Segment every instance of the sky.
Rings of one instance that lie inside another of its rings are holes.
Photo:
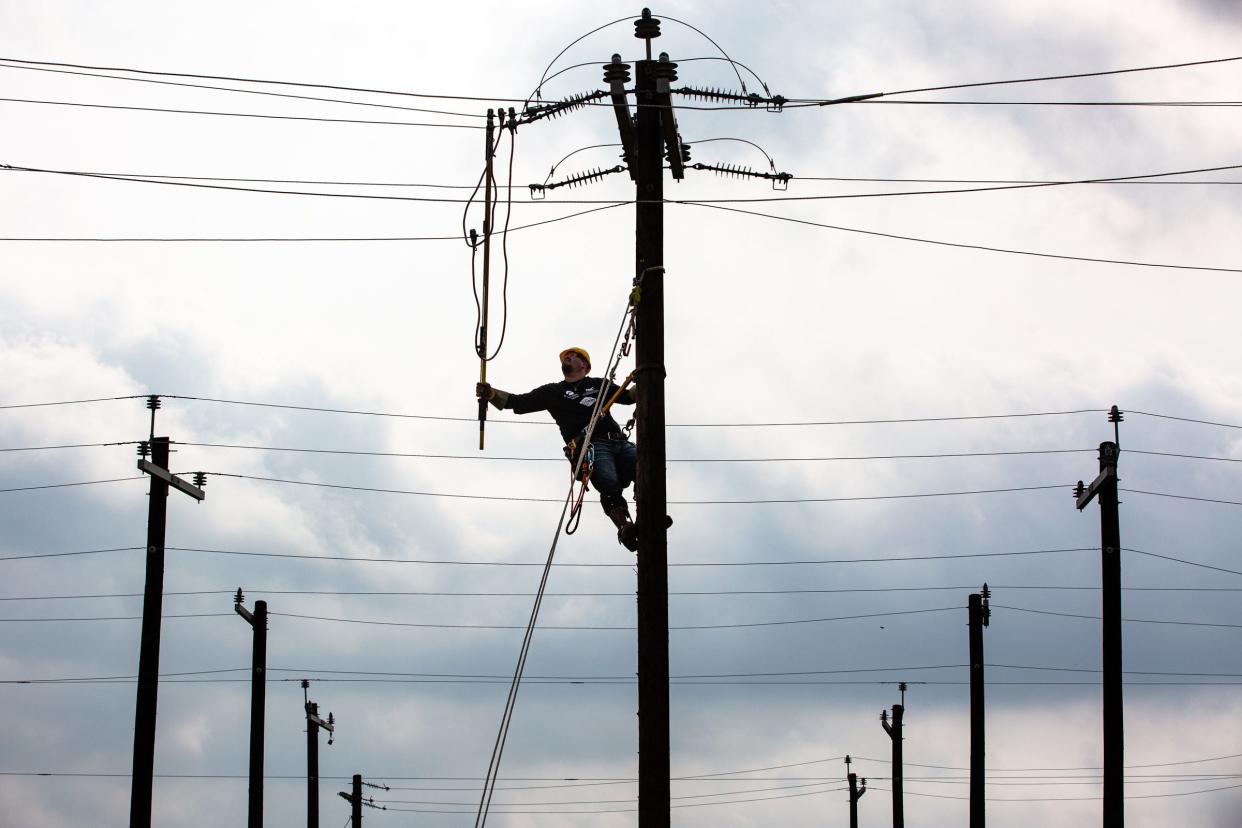
[[[1242,821],[1239,624],[1242,430],[1236,309],[1242,301],[1237,106],[1133,105],[1235,101],[1242,16],[1227,2],[963,2],[677,2],[653,8],[681,84],[813,101],[888,92],[872,102],[766,112],[678,97],[677,122],[695,162],[790,173],[789,187],[699,170],[665,183],[666,337],[673,824],[685,827],[847,824],[846,754],[869,787],[859,804],[861,825],[890,825],[890,742],[878,718],[905,694],[906,825],[965,824],[968,788],[967,596],[988,584],[988,821],[999,828],[1090,825],[1101,815],[1099,509],[1074,509],[1073,483],[1094,478],[1111,405],[1119,406],[1128,824],[1232,826]],[[133,464],[151,426],[144,396],[161,395],[154,431],[174,440],[173,472],[206,472],[206,501],[169,496],[154,812],[158,826],[234,825],[245,821],[251,628],[232,612],[235,590],[269,603],[266,824],[305,823],[305,723],[301,682],[338,724],[334,744],[320,743],[322,824],[342,824],[351,774],[375,784],[368,826],[471,826],[532,600],[568,486],[557,433],[545,416],[491,412],[483,452],[477,446],[471,254],[461,228],[481,228],[481,207],[465,204],[482,172],[485,110],[601,90],[603,62],[643,57],[629,21],[641,8],[620,3],[118,3],[0,1],[0,611],[0,702],[8,713],[0,760],[0,797],[41,828],[127,824],[148,486]],[[489,825],[610,828],[636,825],[635,561],[592,501],[576,534],[560,538],[508,739]],[[582,345],[603,372],[633,279],[633,186],[620,174],[531,200],[528,187],[619,164],[615,114],[601,105],[522,125],[498,145],[497,181],[514,186],[492,249],[489,381],[514,392],[558,379],[558,351]],[[1227,59],[1232,61],[1091,77],[901,93],[940,87]]]

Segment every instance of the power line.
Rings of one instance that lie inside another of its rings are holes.
[[[1242,429],[1242,425],[1231,424],[1157,413],[1131,410],[1127,409],[1126,413],[1190,423],[1206,425],[1232,429]]]
[[[1070,483],[1019,487],[905,494],[814,498],[787,498],[708,500],[670,500],[668,505],[749,505],[873,501],[962,496],[1070,488]],[[562,502],[557,498],[480,495],[418,491],[292,480],[288,479],[212,471],[205,473],[211,476],[342,490],[460,499],[517,502]]]
[[[669,626],[670,631],[737,629],[797,625],[882,617],[891,617],[952,611],[958,611],[961,607],[941,607],[926,609],[895,611],[806,619],[792,619],[758,622],[722,624]],[[489,630],[526,629],[525,625],[455,624],[431,624],[331,617],[279,612],[271,612],[273,616],[332,622],[385,626],[424,628],[481,629]],[[603,625],[539,625],[539,630],[586,631],[631,631],[637,628],[630,626]]]
[[[1166,625],[1242,629],[1242,624],[1150,619],[1122,618],[1122,622]],[[1101,620],[1101,616],[1054,611],[1001,605],[993,603],[992,607],[1027,613],[1090,620]]]
[[[749,203],[803,202],[982,193],[1057,187],[1076,185],[1110,183],[1241,169],[1241,164],[1169,172],[1037,183],[1002,184],[949,189],[913,190],[890,192],[849,193],[682,200],[666,198],[665,203],[703,205]],[[31,167],[4,163],[0,168],[9,171],[35,173],[116,181],[239,192],[311,197],[435,203],[472,203],[472,198],[415,196],[288,190],[205,183],[212,180],[237,180],[179,176],[138,176],[116,173]],[[501,199],[496,203],[544,205],[617,204],[647,203],[641,200],[617,202],[613,199],[561,199],[530,200]],[[192,114],[239,114],[235,113],[187,113]],[[251,116],[256,117],[286,117],[282,116]],[[361,123],[390,123],[365,121]]]
[[[81,102],[0,97],[0,102],[4,102],[94,109],[100,110],[229,117],[269,120],[346,124],[477,130],[485,128],[478,125],[429,122],[412,122],[283,115],[203,110],[195,110],[125,105],[96,104]]]
[[[128,477],[50,484],[46,484],[5,488],[0,489],[0,493],[11,493],[40,490],[75,487],[145,479],[143,475],[137,475]]]
[[[342,243],[410,242],[433,241],[460,241],[460,235],[442,236],[375,236],[369,237],[355,236],[325,237],[108,237],[0,237],[0,241],[21,242],[80,242],[123,243],[317,243],[325,242]],[[621,206],[623,201],[568,213],[565,215],[514,226],[508,229],[510,233],[568,220]]]
[[[1003,85],[1009,85],[1095,77],[1201,66],[1231,62],[1242,60],[1242,56],[1158,65],[1153,65],[1122,69],[1066,74],[1030,77],[1006,80],[975,82],[914,88],[885,93],[886,96]]]
[[[10,404],[0,405],[0,410],[31,408],[82,404],[123,400],[144,399],[149,395],[128,395],[122,396],[58,401],[20,404]]]
[[[757,590],[700,590],[690,591],[670,590],[669,597],[717,597],[887,593],[961,591],[972,589],[974,584],[957,585],[894,587],[846,587]],[[534,592],[521,592],[421,590],[292,590],[249,587],[250,592],[261,595],[329,596],[336,597],[431,597],[520,598],[534,597]],[[144,593],[90,593],[73,594],[0,596],[0,601],[82,600],[140,598]],[[1124,591],[1147,592],[1242,593],[1242,587],[1171,587],[1129,587],[1122,587]],[[1098,592],[1099,588],[1094,586],[1009,584],[992,584],[993,590],[1082,591]],[[576,598],[634,598],[634,592],[576,592],[545,592],[545,597]],[[164,591],[165,598],[216,595],[234,595],[235,588],[208,590]]]
[[[946,422],[1004,419],[1011,419],[1107,413],[1108,409],[1096,408],[1082,408],[1067,410],[973,415],[962,415],[904,418],[861,419],[828,421],[721,423],[704,422],[696,423],[669,423],[666,427],[679,428],[772,427],[875,425]],[[158,394],[163,398],[269,408],[368,416],[447,421],[478,422],[475,418],[398,413],[247,401],[172,394]],[[551,421],[520,419],[497,419],[492,422],[525,425],[555,425]]]
[[[667,458],[668,463],[767,463],[904,460],[917,459],[943,459],[1047,455],[1095,452],[1095,448],[1078,449],[1037,449],[970,452],[944,452],[907,454],[729,458]],[[564,462],[560,457],[528,457],[485,455],[461,455],[409,452],[395,452],[238,444],[174,441],[177,445],[199,447],[278,452],[397,458],[531,462]],[[0,452],[22,452],[135,445],[141,441],[123,441],[0,448]],[[1175,458],[1227,462],[1242,462],[1242,458],[1235,458],[1126,448],[1127,453]]]
[[[229,92],[319,102],[323,102],[435,114],[475,118],[484,118],[483,114],[444,110],[430,109],[335,98],[330,98],[248,89],[143,78],[137,78],[33,66],[22,66],[0,63],[0,68],[117,80],[141,83]]]
[[[1185,500],[1238,506],[1242,506],[1242,501],[1238,501],[1177,494],[1173,493],[1159,492],[1144,490],[1124,488],[1119,488],[1118,491],[1126,493],[1135,493],[1144,495]]]
[[[1236,575],[1242,575],[1242,570],[1236,570],[1230,569],[1170,556],[1129,548],[1122,547],[1123,551],[1155,558],[1194,567]]]
[[[1129,260],[1079,256],[1022,250],[917,237],[831,224],[787,216],[783,216],[703,201],[685,200],[676,200],[669,203],[700,207],[807,226],[894,240],[969,250],[1091,263],[1212,272],[1242,273],[1242,268],[1230,268],[1146,262]]]
[[[997,552],[955,553],[937,555],[914,555],[878,558],[849,558],[796,560],[669,562],[669,568],[789,566],[872,563],[888,563],[983,558],[995,558],[1049,554],[1092,552],[1099,551],[1094,547]],[[270,552],[248,552],[233,550],[168,546],[167,551],[271,558],[362,563],[387,563],[462,566],[524,567],[543,566],[545,562],[488,561],[368,557]],[[0,561],[75,556],[122,551],[141,551],[146,547],[122,547],[59,553],[48,553],[0,557]],[[619,568],[632,569],[633,561],[624,563],[574,562],[558,562],[553,566],[568,568]]]
[[[735,458],[668,458],[667,463],[734,463],[852,461],[963,458],[1062,454],[1096,452],[1096,448],[1056,449],[971,452],[950,452],[913,454]],[[564,462],[564,457],[522,457],[468,454],[464,455],[287,447],[174,441],[177,445],[262,451],[378,457],[497,461],[544,462]],[[1197,459],[1214,459],[1233,460],[1233,458],[1212,458],[1169,454],[1165,456],[1185,457]],[[44,446],[19,449],[0,449],[6,451],[38,450]],[[84,446],[105,445],[126,445],[130,443],[84,444]],[[47,448],[61,448],[78,446],[52,446]],[[1158,452],[1143,452],[1153,454],[1162,454]]]
[[[142,441],[123,441],[100,443],[89,443],[31,446],[0,448],[0,453],[7,452],[26,452],[82,448],[111,447],[121,446],[136,445]]]
[[[1234,101],[1055,101],[1051,100],[1025,101],[959,100],[937,100],[933,101],[911,100],[874,99],[849,102],[870,105],[963,106],[994,106],[1019,107],[1028,106],[1041,107],[1123,107],[1146,108],[1233,108],[1242,106],[1242,102]]]

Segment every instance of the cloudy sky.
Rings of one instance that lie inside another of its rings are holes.
[[[470,826],[526,621],[567,483],[557,433],[544,416],[492,415],[485,452],[477,451],[470,250],[460,239],[465,202],[481,171],[485,109],[523,104],[546,73],[545,101],[599,89],[609,55],[641,57],[629,20],[641,9],[621,3],[119,3],[0,1],[1,163],[0,191],[0,558],[0,655],[0,701],[6,711],[0,797],[38,827],[127,823],[148,484],[134,470],[134,443],[149,435],[143,394],[163,395],[155,431],[175,440],[174,472],[208,472],[206,502],[170,496],[154,809],[159,826],[237,825],[245,820],[251,629],[231,611],[236,588],[271,606],[267,719],[267,824],[305,823],[303,679],[339,724],[335,745],[321,744],[323,825],[341,825],[350,774],[381,784],[368,825]],[[1242,528],[1239,196],[1237,108],[1142,104],[1236,101],[1242,61],[1076,79],[898,94],[870,103],[782,111],[680,109],[679,124],[696,160],[792,173],[789,189],[698,171],[666,186],[666,215],[670,624],[674,823],[685,827],[844,824],[844,755],[872,788],[860,802],[863,825],[889,824],[889,741],[878,720],[906,680],[906,823],[914,828],[964,823],[968,750],[966,599],[986,581],[994,589],[988,655],[989,820],[1007,828],[1091,824],[1100,812],[1099,510],[1075,511],[1070,487],[1094,476],[1111,404],[1121,407],[1128,820],[1132,826],[1237,826],[1242,813],[1237,539]],[[1242,21],[1233,3],[1212,2],[671,3],[657,47],[679,62],[679,84],[740,90],[728,53],[749,89],[802,100],[1235,58]],[[500,826],[634,826],[637,760],[633,561],[594,504],[557,552],[488,823]],[[488,378],[514,392],[557,378],[556,352],[580,344],[605,364],[633,273],[633,189],[623,174],[531,202],[526,186],[617,164],[615,118],[602,106],[523,126],[500,144],[498,178],[514,182],[507,276],[496,239],[491,340],[507,310],[506,336]],[[1068,182],[1147,175],[1162,179],[1013,189],[989,182]]]

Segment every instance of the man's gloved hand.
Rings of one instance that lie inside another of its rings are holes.
[[[492,406],[499,410],[503,410],[507,405],[509,397],[508,393],[499,389],[494,388],[487,383],[481,382],[476,384],[476,396],[481,400],[485,400],[491,403]]]

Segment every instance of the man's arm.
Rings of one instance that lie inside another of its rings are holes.
[[[553,386],[548,385],[542,386],[524,394],[513,394],[491,386],[486,383],[477,383],[476,388],[476,395],[481,399],[485,398],[496,408],[501,410],[508,409],[518,414],[524,414],[547,409],[547,390]]]

